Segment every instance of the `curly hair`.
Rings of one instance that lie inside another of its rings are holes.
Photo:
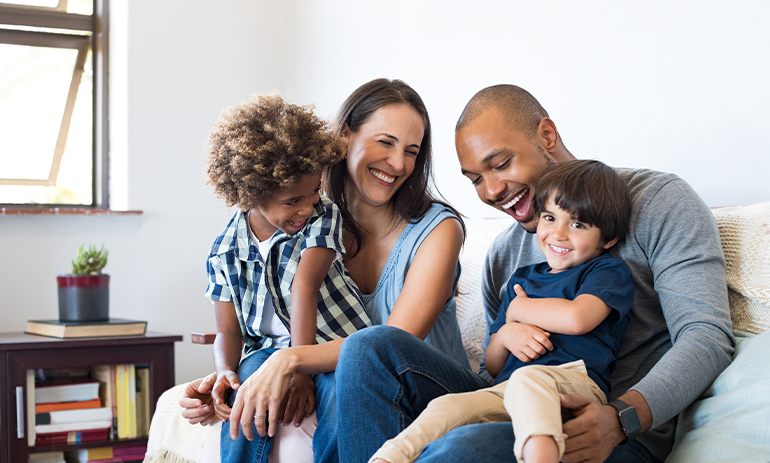
[[[314,115],[312,105],[299,106],[287,103],[278,95],[261,96],[257,95],[254,99],[226,108],[214,126],[208,140],[206,162],[206,183],[214,187],[214,194],[230,206],[237,205],[244,212],[252,209],[281,190],[296,185],[303,176],[320,172],[344,159],[346,150],[345,139],[330,129],[330,124]]]

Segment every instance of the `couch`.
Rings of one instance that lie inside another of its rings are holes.
[[[737,342],[733,362],[700,397],[679,415],[676,444],[666,463],[758,461],[770,462],[770,363],[765,359],[770,353],[770,214],[770,202],[744,206],[713,209],[727,263],[727,280],[732,320]],[[205,428],[191,425],[181,418],[178,402],[183,388],[183,384],[166,391],[160,398],[152,421],[146,462],[202,463],[218,460],[218,444],[219,426]],[[474,368],[478,367],[482,352],[481,345],[485,330],[481,292],[481,275],[487,248],[497,234],[512,222],[507,218],[467,221],[468,235],[461,255],[462,275],[459,282],[457,304],[459,321],[468,358]]]

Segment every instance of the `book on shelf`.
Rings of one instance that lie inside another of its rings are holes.
[[[28,457],[28,463],[65,463],[65,456],[63,451],[56,451],[54,452],[48,452],[30,453]]]
[[[136,365],[136,419],[137,433],[139,437],[144,437],[149,436],[149,429],[151,420],[150,407],[151,398],[150,397],[150,374],[149,365]]]
[[[129,365],[115,365],[116,373],[116,386],[117,418],[118,438],[133,438],[137,437],[136,417],[136,408],[135,395],[136,391],[135,366],[131,364]]]
[[[75,458],[78,463],[97,463],[136,461],[141,461],[144,459],[147,449],[146,445],[137,445],[128,447],[105,447],[86,449],[81,449],[77,451]]]
[[[48,403],[87,401],[99,398],[99,381],[89,381],[87,382],[81,382],[65,384],[51,385],[36,385],[35,390],[35,404]]]
[[[38,413],[34,416],[36,425],[53,424],[62,424],[105,420],[112,421],[112,409],[107,407],[82,409],[57,411]]]
[[[115,365],[100,365],[92,368],[92,378],[98,380],[100,384],[99,389],[99,395],[104,407],[111,408],[113,424],[111,428],[111,438],[117,438],[117,409],[115,383]]]
[[[145,335],[147,322],[134,320],[112,318],[106,321],[88,322],[64,322],[57,320],[32,320],[28,321],[25,333],[60,338],[104,337],[119,336],[128,336]]]
[[[82,442],[86,442],[104,440],[108,440],[108,429],[96,429],[94,430],[74,431],[45,434],[37,434],[35,441],[35,445],[68,444],[77,444]]]
[[[127,429],[129,438],[134,438],[138,437],[137,418],[136,387],[136,370],[135,365],[131,364],[129,365],[125,365],[127,373],[126,380],[127,380],[128,402],[128,424]]]
[[[74,431],[103,430],[108,430],[112,424],[112,419],[102,420],[54,424],[39,424],[34,427],[37,435],[67,432]]]
[[[99,397],[91,400],[71,402],[62,402],[46,403],[34,404],[34,410],[35,414],[58,411],[83,409],[100,408],[103,402]]]

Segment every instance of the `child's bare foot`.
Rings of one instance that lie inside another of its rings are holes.
[[[559,459],[559,452],[557,444],[553,437],[549,435],[535,435],[528,438],[523,447],[523,455],[525,463],[558,463]]]

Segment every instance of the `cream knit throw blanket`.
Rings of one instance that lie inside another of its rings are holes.
[[[199,425],[191,425],[181,415],[181,408],[178,404],[183,391],[187,384],[180,384],[164,392],[159,399],[151,424],[147,452],[143,463],[200,463],[214,460],[218,460],[218,447],[214,450],[216,454],[212,460],[211,449],[206,449],[204,443],[208,442],[211,446],[211,432],[215,433],[214,439],[217,444],[220,425],[204,427]]]
[[[729,302],[734,329],[757,334],[765,331],[770,328],[770,201],[746,206],[717,208],[713,210],[719,229],[720,237],[727,264],[727,279]]]

